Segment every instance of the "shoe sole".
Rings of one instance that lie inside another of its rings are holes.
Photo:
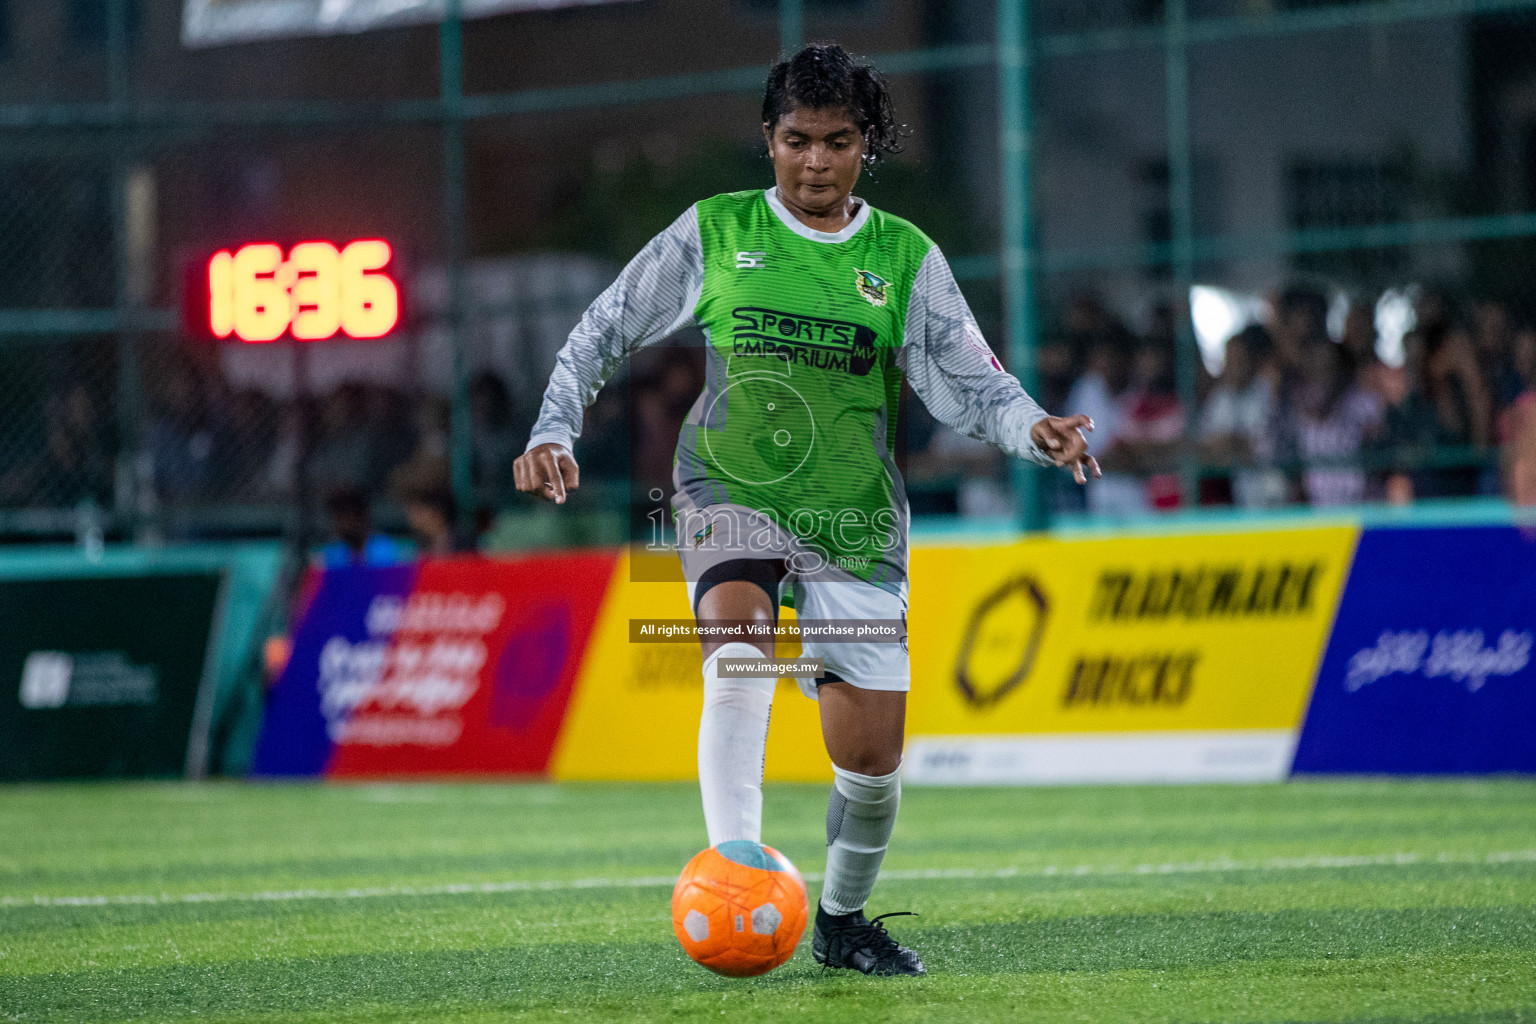
[[[909,977],[926,976],[926,968],[916,972],[880,972],[876,971],[864,972],[855,967],[848,965],[831,963],[823,950],[816,950],[816,940],[817,936],[813,936],[812,953],[814,961],[823,966],[836,970],[853,970],[869,977]]]

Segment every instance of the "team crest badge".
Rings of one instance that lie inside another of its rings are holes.
[[[874,306],[881,307],[887,305],[887,296],[888,282],[872,272],[855,269],[855,274],[857,289],[862,296]]]

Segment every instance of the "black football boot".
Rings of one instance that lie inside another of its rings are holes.
[[[843,916],[830,914],[818,904],[815,919],[812,947],[814,959],[825,967],[854,969],[868,975],[903,976],[926,974],[924,966],[914,951],[897,943],[886,931],[882,920],[895,916],[905,916],[911,912],[888,913],[867,921],[861,910]]]

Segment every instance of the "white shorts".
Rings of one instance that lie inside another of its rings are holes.
[[[900,691],[910,690],[910,666],[905,625],[908,606],[908,583],[904,580],[887,588],[861,580],[838,567],[822,563],[813,574],[787,570],[779,585],[779,604],[789,595],[799,620],[900,621],[901,627],[897,639],[874,641],[805,640],[802,644],[802,658],[823,658],[828,678],[795,677],[803,693],[815,700],[818,682],[843,681],[862,689]],[[693,544],[685,538],[679,549],[688,589],[689,606],[696,611],[695,591],[698,581],[711,566],[736,559],[790,557],[795,547],[793,539],[775,527],[746,529],[725,517],[730,511],[746,514],[737,522],[746,522],[752,511],[738,506],[712,506],[708,511],[716,514],[708,539]]]
[[[910,665],[906,632],[907,584],[902,580],[900,595],[862,581],[840,582],[804,582],[794,579],[794,602],[798,619],[901,620],[900,640],[872,642],[832,642],[809,640],[802,643],[802,657],[823,658],[827,672],[860,689],[903,691],[910,690]],[[796,677],[802,692],[815,700],[817,694],[817,680],[807,677]]]

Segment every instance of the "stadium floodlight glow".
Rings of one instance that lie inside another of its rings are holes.
[[[1215,376],[1220,373],[1224,365],[1226,344],[1229,339],[1251,324],[1262,322],[1264,307],[1260,299],[1215,286],[1195,285],[1190,288],[1189,297],[1192,325],[1202,360],[1208,372]]]
[[[1415,284],[1402,288],[1386,289],[1378,299],[1374,311],[1374,322],[1377,334],[1375,349],[1377,356],[1389,367],[1398,368],[1404,364],[1406,357],[1404,337],[1417,326],[1416,307],[1422,291]]]
[[[339,248],[329,241],[305,241],[292,246],[285,259],[281,246],[271,243],[253,243],[214,254],[207,263],[207,325],[214,337],[253,343],[273,342],[287,334],[299,341],[325,340],[340,334],[357,340],[385,337],[398,323],[401,311],[398,285],[387,269],[394,255],[388,241],[361,238]]]

